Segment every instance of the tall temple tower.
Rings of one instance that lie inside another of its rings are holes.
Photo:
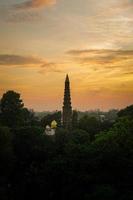
[[[70,129],[72,126],[72,108],[71,103],[70,88],[70,83],[68,75],[66,75],[65,86],[64,95],[63,110],[63,127],[66,129]]]

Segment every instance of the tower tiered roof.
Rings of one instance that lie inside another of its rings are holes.
[[[64,128],[69,129],[71,127],[72,121],[72,111],[71,100],[70,87],[70,83],[68,74],[66,75],[65,84],[64,95],[63,110],[63,124]]]

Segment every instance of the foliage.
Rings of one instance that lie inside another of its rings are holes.
[[[40,125],[40,123],[38,119],[35,115],[34,111],[32,110],[28,110],[27,108],[23,108],[21,112],[21,125],[26,126],[35,126]]]
[[[5,125],[9,127],[14,127],[34,125],[39,125],[38,119],[37,118],[32,110],[27,110],[29,109],[25,108],[24,107],[23,101],[20,98],[20,94],[13,91],[9,91],[4,94],[1,100],[1,115],[0,113],[1,124]]]
[[[61,111],[50,114],[47,115],[42,118],[41,123],[43,127],[47,127],[45,126],[48,125],[50,126],[52,121],[55,120],[60,128],[61,124],[61,112],[59,112]]]
[[[124,114],[119,114],[120,117],[113,124],[108,121],[101,123],[97,118],[93,117],[85,116],[78,121],[77,128],[75,123],[74,128],[68,131],[58,127],[54,136],[48,136],[44,134],[44,128],[38,123],[34,115],[34,113],[23,107],[22,101],[20,100],[20,96],[11,92],[11,99],[4,96],[2,102],[3,109],[2,114],[4,121],[0,122],[6,124],[10,127],[0,126],[0,199],[5,200],[11,199],[12,200],[36,199],[40,200],[43,199],[52,200],[56,199],[61,200],[70,200],[74,199],[81,200],[133,200],[133,190],[132,192],[133,183],[133,119],[132,115],[124,111]],[[56,114],[46,116],[43,120],[43,125],[51,122],[53,119],[58,121],[61,113],[54,113]],[[6,117],[11,113],[15,113],[12,119],[12,125],[10,121],[5,121]],[[20,112],[15,112],[13,108],[16,106]],[[9,99],[7,105],[5,98]],[[18,120],[17,122],[13,120]]]
[[[78,113],[75,109],[73,112],[72,119],[72,126],[73,128],[77,128],[78,124]]]
[[[12,166],[13,156],[12,140],[12,138],[10,132],[10,130],[6,127],[0,127],[0,164],[1,162],[0,169],[0,174],[3,175],[7,175],[10,170],[11,164]]]
[[[8,182],[9,177],[12,172],[14,167],[14,163],[15,159],[13,151],[12,139],[9,128],[5,127],[0,127],[0,199],[4,200],[8,199],[8,186],[9,180]]]
[[[128,117],[133,118],[133,105],[131,105],[127,107],[126,108],[119,111],[118,114],[119,117],[124,117],[124,116]]]
[[[94,117],[88,117],[87,115],[85,116],[79,120],[79,129],[85,130],[86,131],[90,134],[91,138],[92,141],[94,139],[94,135],[98,133],[100,129],[100,121],[98,120]]]
[[[24,105],[21,99],[20,98],[20,94],[13,91],[9,91],[4,94],[3,95],[2,99],[1,100],[1,111],[2,119],[4,124],[11,127],[19,125],[19,123],[21,119],[21,110],[22,110]]]

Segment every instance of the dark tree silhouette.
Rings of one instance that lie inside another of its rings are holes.
[[[75,109],[73,112],[72,119],[72,126],[73,128],[77,128],[78,124],[78,113]]]
[[[3,96],[1,100],[1,115],[3,124],[6,125],[10,127],[18,126],[20,124],[21,118],[21,112],[22,110],[24,105],[21,99],[20,98],[20,94],[13,91],[7,91],[7,92],[3,94]]]
[[[84,117],[79,120],[79,128],[86,131],[90,134],[91,138],[91,140],[93,140],[96,133],[97,134],[99,132],[100,128],[100,121],[98,120],[94,117],[90,117],[86,115]]]
[[[61,113],[59,110],[58,112],[54,112],[56,113],[49,114],[42,118],[41,123],[44,128],[46,125],[51,125],[51,122],[54,120],[57,122],[58,126],[61,126]]]
[[[39,200],[45,199],[50,200],[74,200],[72,199],[81,200],[132,200],[133,198],[133,140],[133,123],[132,106],[127,107],[119,112],[117,120],[113,123],[108,121],[102,122],[93,116],[85,116],[81,118],[77,125],[77,114],[75,113],[73,117],[74,124],[73,129],[68,130],[58,127],[54,136],[48,136],[44,134],[44,128],[38,124],[33,123],[35,118],[33,112],[22,106],[24,106],[19,94],[13,91],[9,91],[4,94],[1,100],[1,113],[3,121],[8,127],[3,126],[3,124],[0,125],[0,200],[5,200],[9,199],[18,200],[32,199]],[[43,124],[50,124],[52,120],[56,120],[59,125],[61,118],[61,112],[57,112],[51,115],[47,115],[43,120]]]
[[[133,118],[133,105],[131,105],[123,109],[118,112],[118,117],[129,117]]]

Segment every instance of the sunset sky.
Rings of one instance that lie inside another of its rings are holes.
[[[71,86],[72,104],[74,109],[83,110],[97,109],[106,110],[113,108],[122,108],[133,103],[133,0],[5,0],[0,0],[0,96],[9,89],[21,93],[21,97],[24,101],[26,107],[31,108],[37,111],[50,110],[59,110],[62,108],[64,87],[64,78],[68,72],[71,82]]]

